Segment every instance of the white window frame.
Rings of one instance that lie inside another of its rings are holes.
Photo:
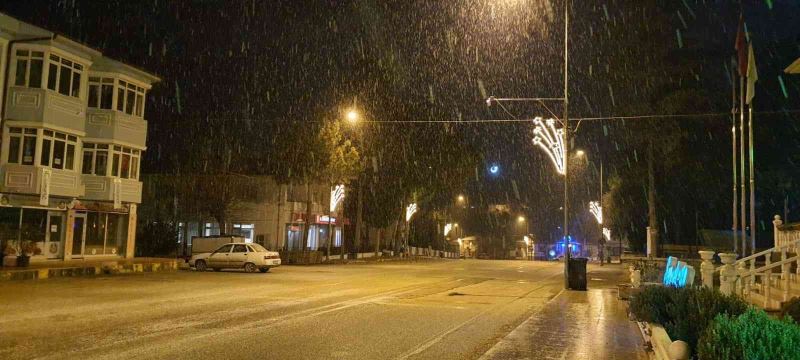
[[[81,98],[81,84],[83,77],[83,73],[86,66],[83,64],[72,59],[53,53],[49,53],[47,61],[48,74],[47,79],[47,89],[66,96]],[[67,90],[67,94],[61,93],[61,81],[62,73],[67,70],[70,70],[69,89]],[[75,88],[76,82],[75,76],[77,73],[77,88]],[[51,74],[53,69],[56,70],[55,75]],[[54,78],[54,85],[49,81]]]
[[[41,136],[42,139],[40,148],[41,154],[39,165],[58,170],[75,171],[77,167],[77,154],[80,148],[77,136],[48,129],[42,129]],[[55,167],[56,153],[55,155],[56,142],[64,142],[64,147],[61,156],[62,161],[61,168]],[[71,167],[67,167],[68,163],[69,149],[72,145],[72,162]],[[45,160],[45,146],[48,146],[47,157]],[[45,145],[45,141],[49,141],[49,145]]]
[[[12,126],[7,128],[8,132],[7,140],[8,142],[8,149],[3,159],[5,163],[25,165],[32,166],[36,164],[36,157],[38,149],[36,145],[38,136],[38,128],[33,128]],[[26,161],[24,152],[26,140],[33,141],[33,153],[30,161]],[[12,150],[11,145],[13,137],[19,139],[17,146],[17,156],[15,159],[11,159]]]
[[[111,144],[112,151],[110,151],[111,157],[111,177],[118,177],[124,179],[132,179],[137,180],[139,176],[140,165],[141,161],[141,150],[119,145],[115,145]],[[129,158],[127,169],[127,176],[123,176],[123,160],[126,156],[130,157]]]
[[[142,118],[144,112],[145,90],[142,86],[125,80],[117,79],[115,95],[116,101],[115,110],[137,117]]]
[[[114,99],[116,91],[115,79],[110,77],[90,76],[88,82],[88,93],[87,97],[88,101],[88,107],[109,110],[114,110]],[[108,107],[103,107],[103,87],[109,87],[111,92]],[[97,97],[93,103],[91,96],[93,90],[96,91]]]
[[[29,48],[18,48],[14,50],[14,64],[15,66],[13,86],[27,87],[32,88],[42,88],[45,77],[45,52],[41,50],[36,50]],[[38,84],[31,84],[31,80],[30,78],[32,65],[34,60],[38,60],[41,64],[40,75],[39,73],[40,78]],[[19,76],[20,61],[22,60],[26,61],[22,84],[19,84]]]
[[[109,176],[109,167],[111,156],[110,144],[94,143],[83,143],[83,147],[81,155],[82,163],[81,173],[86,175]],[[106,162],[102,173],[98,171],[97,165],[98,153],[105,153],[106,157]],[[91,158],[88,164],[88,173],[84,171],[87,165],[85,156],[87,153],[91,153]]]

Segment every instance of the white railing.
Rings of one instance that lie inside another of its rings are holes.
[[[774,283],[782,293],[782,301],[788,301],[792,284],[791,280],[793,275],[795,280],[800,280],[800,255],[797,250],[800,249],[800,231],[780,229],[783,222],[777,214],[773,222],[774,227],[775,247],[736,260],[737,253],[719,253],[723,265],[715,269],[712,261],[714,253],[709,251],[700,251],[703,262],[701,269],[703,285],[709,287],[713,286],[713,277],[715,272],[719,272],[720,278],[720,291],[727,294],[736,293],[746,297],[751,295],[752,287],[759,286],[759,294],[764,297],[764,308],[769,307],[772,300],[772,291],[774,280],[778,279],[781,283]],[[790,273],[792,263],[796,263],[796,271],[794,275]],[[773,262],[774,254],[780,254],[780,260]],[[775,268],[781,268],[780,273],[773,273]],[[759,262],[763,257],[763,264]]]

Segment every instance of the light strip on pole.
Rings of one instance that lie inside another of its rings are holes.
[[[603,218],[602,205],[601,207],[598,201],[592,201],[589,203],[590,211],[594,216],[599,224],[603,224]]]
[[[405,216],[406,221],[409,222],[412,217],[417,211],[417,205],[416,203],[412,203],[407,206]]]
[[[603,234],[607,241],[610,241],[611,239],[611,230],[607,228],[604,227],[602,230]]]
[[[563,140],[564,130],[555,128],[555,120],[551,118],[544,121],[541,117],[536,117],[533,121],[535,125],[533,143],[543,149],[547,154],[555,166],[558,173],[564,176],[565,172],[564,162],[565,148]]]
[[[339,185],[335,186],[331,192],[330,203],[330,211],[333,212],[335,211],[339,203],[341,203],[344,198],[345,194],[345,187],[344,183]]]

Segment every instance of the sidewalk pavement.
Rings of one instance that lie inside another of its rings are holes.
[[[589,291],[562,291],[546,304],[544,308],[525,321],[482,356],[482,359],[649,359],[643,345],[643,340],[635,322],[628,320],[625,303],[617,299],[617,289],[610,287],[617,283],[610,283],[619,278],[619,271],[610,271],[610,266],[589,268]]]
[[[124,259],[70,260],[53,260],[34,262],[27,267],[0,267],[0,281],[13,280],[38,280],[59,277],[90,276],[105,274],[132,273],[171,271],[178,270],[177,260],[173,258],[143,258]]]

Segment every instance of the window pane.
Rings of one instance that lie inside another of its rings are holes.
[[[97,108],[98,106],[100,86],[95,84],[91,84],[93,85],[89,85],[88,100],[88,106]]]
[[[29,136],[25,136],[23,143],[23,152],[22,165],[33,165],[34,162],[36,137]]]
[[[28,86],[32,88],[41,88],[42,84],[43,60],[39,59],[32,59],[31,61],[30,76]]]
[[[42,144],[42,152],[40,164],[45,166],[49,166],[50,162],[51,152],[51,140],[46,138],[44,138]]]
[[[139,158],[137,157],[132,157],[131,161],[130,172],[130,178],[133,179],[137,179],[138,177]]]
[[[132,114],[133,112],[134,103],[135,99],[135,95],[134,91],[130,90],[127,91],[125,112],[128,114]]]
[[[117,110],[119,111],[123,111],[124,107],[124,102],[125,90],[122,88],[118,88],[117,91]]]
[[[91,151],[85,151],[83,152],[83,156],[82,173],[85,174],[92,174],[92,170],[93,152]]]
[[[105,176],[107,173],[107,161],[108,153],[105,151],[97,151],[96,156],[95,170],[95,174],[99,176]]]
[[[19,150],[20,146],[21,138],[17,136],[11,136],[9,143],[9,153],[7,161],[9,163],[19,163],[19,157],[20,153]]]
[[[232,252],[239,253],[243,253],[247,252],[247,249],[245,245],[241,244],[235,244]]]
[[[72,71],[69,67],[61,66],[61,72],[59,76],[59,87],[58,92],[64,95],[70,95],[70,84],[72,77]]]
[[[122,155],[121,172],[121,176],[119,177],[127,179],[129,176],[130,156],[131,155],[124,154]]]
[[[71,96],[75,97],[79,97],[80,93],[80,89],[81,73],[77,72],[73,72],[72,79]]]
[[[19,226],[21,211],[20,213],[21,208],[0,207],[0,238],[14,241],[18,240],[19,234]]]
[[[106,218],[106,214],[94,212],[87,212],[86,235],[84,251],[84,254],[89,255],[99,255],[104,253],[103,248],[104,247]]]
[[[65,169],[73,170],[74,168],[74,159],[75,145],[73,144],[67,144],[66,158],[65,161]]]
[[[108,85],[104,84],[103,86],[102,84],[102,90],[100,108],[105,109],[112,109],[113,87],[112,85]]]
[[[135,113],[136,116],[142,116],[143,98],[144,97],[140,94],[137,94],[136,96]]]
[[[28,62],[27,59],[17,59],[16,75],[15,84],[17,86],[25,86],[27,67]]]
[[[56,169],[63,169],[64,165],[64,158],[65,142],[56,140],[54,143],[53,156],[53,162],[52,167]]]
[[[47,217],[47,210],[33,209],[26,208],[22,210],[21,239],[25,241],[44,242],[45,238],[45,234]],[[41,250],[42,244],[37,244]]]
[[[107,227],[107,235],[105,251],[106,254],[124,255],[127,240],[128,228],[128,216],[125,214],[112,214],[108,214]]]
[[[55,91],[56,89],[56,85],[58,73],[58,66],[54,64],[50,63],[52,64],[49,64],[48,83],[48,89]]]
[[[119,154],[115,154],[117,153],[113,154],[112,169],[111,175],[114,176],[118,176],[119,167],[118,169],[119,161]]]

